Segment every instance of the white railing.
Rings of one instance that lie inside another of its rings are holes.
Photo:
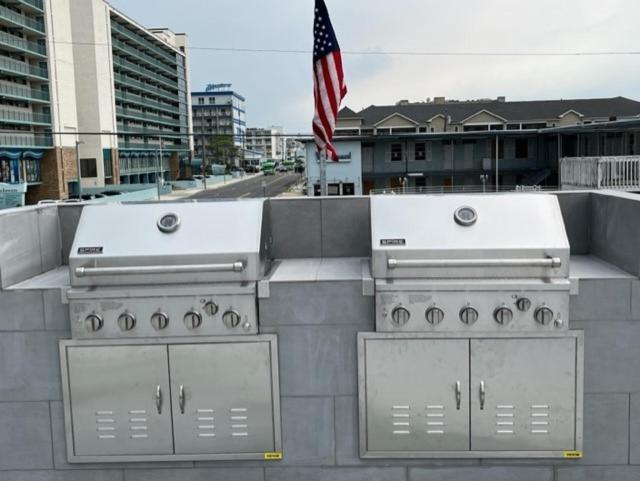
[[[469,194],[494,193],[499,192],[503,193],[524,192],[541,192],[558,190],[554,187],[529,186],[515,185],[501,185],[497,191],[495,185],[487,185],[485,186],[472,185],[458,186],[420,187],[400,187],[394,188],[372,189],[369,195],[400,195],[404,194],[408,195],[431,194],[460,194],[464,193]]]
[[[640,190],[640,156],[621,156],[617,157],[587,157],[561,158],[560,165],[561,188],[565,190],[580,189],[602,189],[625,190],[629,191]]]

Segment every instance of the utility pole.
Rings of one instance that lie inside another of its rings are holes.
[[[205,110],[203,106],[201,120],[202,133],[201,131],[202,136],[201,141],[202,139],[202,165],[203,183],[203,187],[205,191],[207,188],[207,175],[206,152],[206,146],[205,141],[206,143],[205,132]]]
[[[160,178],[162,174],[163,152],[163,140],[161,136],[159,136],[160,142],[159,158],[157,162],[156,181],[157,192],[158,200],[161,200],[161,189]]]
[[[320,169],[320,192],[323,197],[328,196],[327,187],[327,177],[326,179],[327,171],[327,158],[326,149],[324,149],[319,153]]]
[[[80,156],[79,147],[82,143],[83,145],[85,143],[81,141],[76,141],[76,165],[77,169],[78,189],[78,197],[81,201],[82,199],[82,195],[81,162]]]
[[[496,193],[499,192],[499,139],[499,135],[496,135],[495,145],[496,153],[495,152],[496,168],[495,189]]]

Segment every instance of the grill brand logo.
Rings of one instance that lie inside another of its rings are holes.
[[[102,247],[80,247],[78,250],[78,255],[102,255],[103,253],[104,248]]]
[[[383,246],[406,246],[406,239],[381,239],[380,243],[382,247]]]

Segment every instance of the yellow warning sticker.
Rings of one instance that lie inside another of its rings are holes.
[[[583,455],[582,451],[565,451],[564,454],[564,458],[569,459],[580,459],[584,456]]]
[[[268,452],[264,453],[264,460],[271,461],[282,460],[283,458],[283,453],[281,452]]]

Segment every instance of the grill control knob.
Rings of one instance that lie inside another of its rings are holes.
[[[85,326],[88,332],[98,332],[103,328],[104,324],[103,318],[97,314],[89,314],[85,319]]]
[[[240,315],[237,311],[231,310],[225,312],[222,317],[223,321],[227,328],[233,329],[238,327],[241,320]]]
[[[204,309],[208,316],[213,316],[218,313],[219,307],[215,302],[211,301],[209,302],[208,302],[204,305]]]
[[[199,328],[202,324],[202,318],[201,314],[195,311],[190,311],[185,314],[184,319],[184,323],[188,330],[193,330]]]
[[[126,312],[119,316],[117,321],[119,328],[124,332],[133,330],[136,324],[136,319],[134,315],[130,313]]]
[[[550,324],[553,320],[554,316],[554,312],[549,308],[545,306],[542,306],[535,311],[534,317],[537,322],[542,325],[546,326]]]
[[[158,331],[165,329],[169,323],[169,317],[165,313],[161,312],[155,312],[151,317],[151,323],[154,329]]]
[[[399,326],[404,326],[409,321],[410,317],[410,312],[405,308],[400,306],[393,309],[392,314],[392,321],[394,325]]]
[[[467,325],[472,325],[476,323],[479,317],[479,313],[475,308],[471,307],[466,307],[461,310],[459,315],[461,322]]]
[[[531,300],[525,297],[522,297],[516,300],[516,306],[520,312],[528,312],[531,308]]]
[[[502,325],[506,325],[510,323],[513,319],[514,314],[512,310],[507,307],[502,306],[498,308],[494,311],[494,318],[496,322]]]
[[[443,310],[437,307],[428,308],[425,314],[425,317],[428,323],[435,326],[441,323],[444,319],[445,315]]]

